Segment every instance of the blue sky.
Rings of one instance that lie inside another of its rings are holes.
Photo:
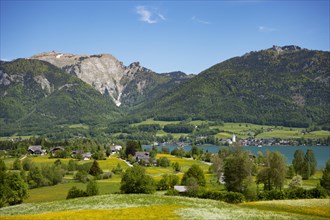
[[[64,1],[1,1],[1,20],[0,59],[9,60],[24,57],[29,57],[35,54],[48,51],[54,51],[77,54],[91,54],[110,53],[127,65],[135,61],[140,61],[141,65],[160,73],[179,70],[196,74],[220,62],[235,56],[240,56],[247,52],[269,48],[275,45],[296,45],[309,49],[329,51],[329,0],[315,1],[199,1]]]

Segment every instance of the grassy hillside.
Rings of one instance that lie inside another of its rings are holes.
[[[302,200],[280,201],[271,201],[271,207],[267,207],[266,202],[249,203],[240,205],[233,205],[217,201],[192,198],[176,197],[157,195],[106,195],[75,199],[63,201],[57,201],[45,203],[28,204],[24,204],[0,209],[1,219],[41,219],[45,220],[50,219],[123,219],[241,219],[328,219],[330,216],[330,212],[328,208],[329,203],[329,199],[307,200]]]

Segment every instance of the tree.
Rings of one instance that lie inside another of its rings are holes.
[[[100,168],[98,163],[95,159],[89,171],[89,174],[93,176],[97,176],[103,173],[102,169]]]
[[[14,162],[13,165],[13,169],[16,170],[22,170],[22,164],[21,160],[17,158]]]
[[[87,196],[91,196],[98,195],[99,193],[99,188],[96,182],[94,181],[90,181],[87,183],[86,192]]]
[[[42,186],[46,185],[45,183],[45,179],[42,174],[39,168],[40,167],[34,166],[30,171],[28,175],[28,183],[31,188],[41,187]]]
[[[316,169],[317,165],[317,160],[316,162],[315,156],[313,150],[309,149],[308,149],[305,155],[304,160],[306,164],[309,164],[306,166],[309,166],[310,176],[315,174]]]
[[[292,162],[294,169],[297,175],[303,175],[303,170],[305,161],[304,156],[304,152],[301,150],[296,150],[294,154],[294,158]]]
[[[199,186],[204,186],[206,185],[206,181],[203,170],[197,165],[195,164],[189,168],[187,172],[185,172],[181,182],[182,185],[184,185],[188,184],[188,179],[191,178],[195,178]]]
[[[13,205],[22,203],[23,199],[27,198],[28,196],[28,187],[27,185],[19,173],[13,172],[6,173],[5,168],[3,161],[1,159],[0,161],[0,208],[5,206],[8,205]]]
[[[326,165],[326,167],[324,168],[322,177],[320,181],[320,185],[329,192],[327,193],[330,194],[330,159],[328,159]]]
[[[175,175],[171,174],[173,175],[164,174],[163,176],[162,174],[162,179],[158,182],[157,187],[158,190],[164,190],[173,189],[175,185],[177,185],[179,182],[179,177]]]
[[[125,153],[127,157],[129,154],[133,156],[135,155],[136,151],[141,151],[142,149],[140,142],[134,141],[127,141],[126,146],[126,148]]]
[[[302,177],[299,175],[297,175],[293,177],[289,184],[289,188],[291,189],[295,189],[303,187],[302,186]]]
[[[257,183],[263,183],[264,185],[264,189],[267,190],[271,190],[274,186],[276,189],[280,189],[283,187],[285,179],[287,172],[287,170],[285,158],[280,152],[268,152],[267,150],[266,154],[264,167],[258,172],[257,177]]]
[[[243,184],[245,179],[252,175],[252,168],[253,164],[249,155],[248,152],[238,151],[233,154],[229,156],[227,156],[224,162],[224,177],[225,185],[228,191],[241,192],[245,191],[244,190],[244,186]]]
[[[181,171],[181,167],[179,163],[177,162],[176,162],[172,164],[172,169],[173,167],[174,171],[179,172]]]
[[[212,161],[212,165],[210,167],[211,171],[215,173],[217,176],[218,181],[219,181],[221,176],[222,176],[223,163],[223,159],[219,156],[221,155],[214,155],[211,160]]]
[[[159,157],[161,158],[157,159],[157,166],[165,167],[169,167],[170,165],[170,160],[166,157]]]
[[[153,193],[156,189],[156,186],[154,181],[153,178],[146,174],[145,169],[138,165],[127,169],[122,178],[121,183],[120,191],[127,194],[136,193],[149,194]]]
[[[120,163],[117,163],[116,167],[112,169],[112,173],[116,174],[120,174],[124,171],[123,170],[121,166]]]
[[[68,166],[68,171],[75,171],[77,167],[77,162],[72,159],[70,161],[69,159]]]
[[[27,185],[22,178],[19,173],[15,173],[9,172],[6,179],[6,183],[9,189],[7,196],[7,201],[9,205],[13,205],[22,203],[24,198],[27,198],[28,196],[28,187]]]
[[[25,160],[24,158],[22,165],[23,165],[23,169],[26,171],[28,171],[32,169],[35,165],[34,164],[30,158],[26,158]]]
[[[194,157],[195,155],[195,157],[199,155],[200,152],[197,146],[193,145],[195,146],[192,146],[191,152],[191,156]]]

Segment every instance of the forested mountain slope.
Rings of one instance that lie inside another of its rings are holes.
[[[37,133],[55,130],[55,125],[82,123],[92,125],[116,118],[121,114],[110,96],[105,96],[101,94],[89,85],[78,78],[65,72],[46,62],[37,60],[25,59],[19,59],[11,62],[1,62],[0,71],[0,94],[1,98],[0,102],[1,132],[3,134],[18,132],[21,130],[30,131]]]
[[[296,46],[289,46],[279,47],[275,46],[269,49],[248,53],[240,57],[236,57],[215,65],[190,80],[158,98],[154,103],[148,103],[148,108],[140,108],[144,116],[166,119],[176,118],[180,116],[196,118],[218,119],[235,122],[249,122],[261,124],[266,124],[296,126],[307,126],[313,123],[322,125],[329,124],[330,116],[330,102],[329,98],[330,92],[329,82],[330,78],[329,52],[302,49]]]

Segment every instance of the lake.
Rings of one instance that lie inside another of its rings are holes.
[[[287,159],[287,163],[290,164],[292,163],[294,152],[299,149],[306,153],[307,149],[309,149],[313,150],[315,156],[317,161],[317,168],[324,168],[327,160],[330,159],[330,146],[265,146],[261,147],[253,146],[244,146],[243,149],[249,151],[254,154],[257,155],[258,150],[264,154],[267,150],[272,152],[277,151],[278,151],[285,155]],[[229,148],[225,146],[203,145],[202,146],[198,146],[199,149],[204,149],[204,152],[217,153],[220,149],[227,148]],[[168,148],[170,152],[178,146],[170,145],[168,146],[158,146],[158,149],[160,152],[162,148]],[[145,150],[146,149],[150,149],[153,147],[150,145],[144,145],[141,147]],[[192,147],[188,145],[189,146],[184,146],[185,151],[190,151]]]

